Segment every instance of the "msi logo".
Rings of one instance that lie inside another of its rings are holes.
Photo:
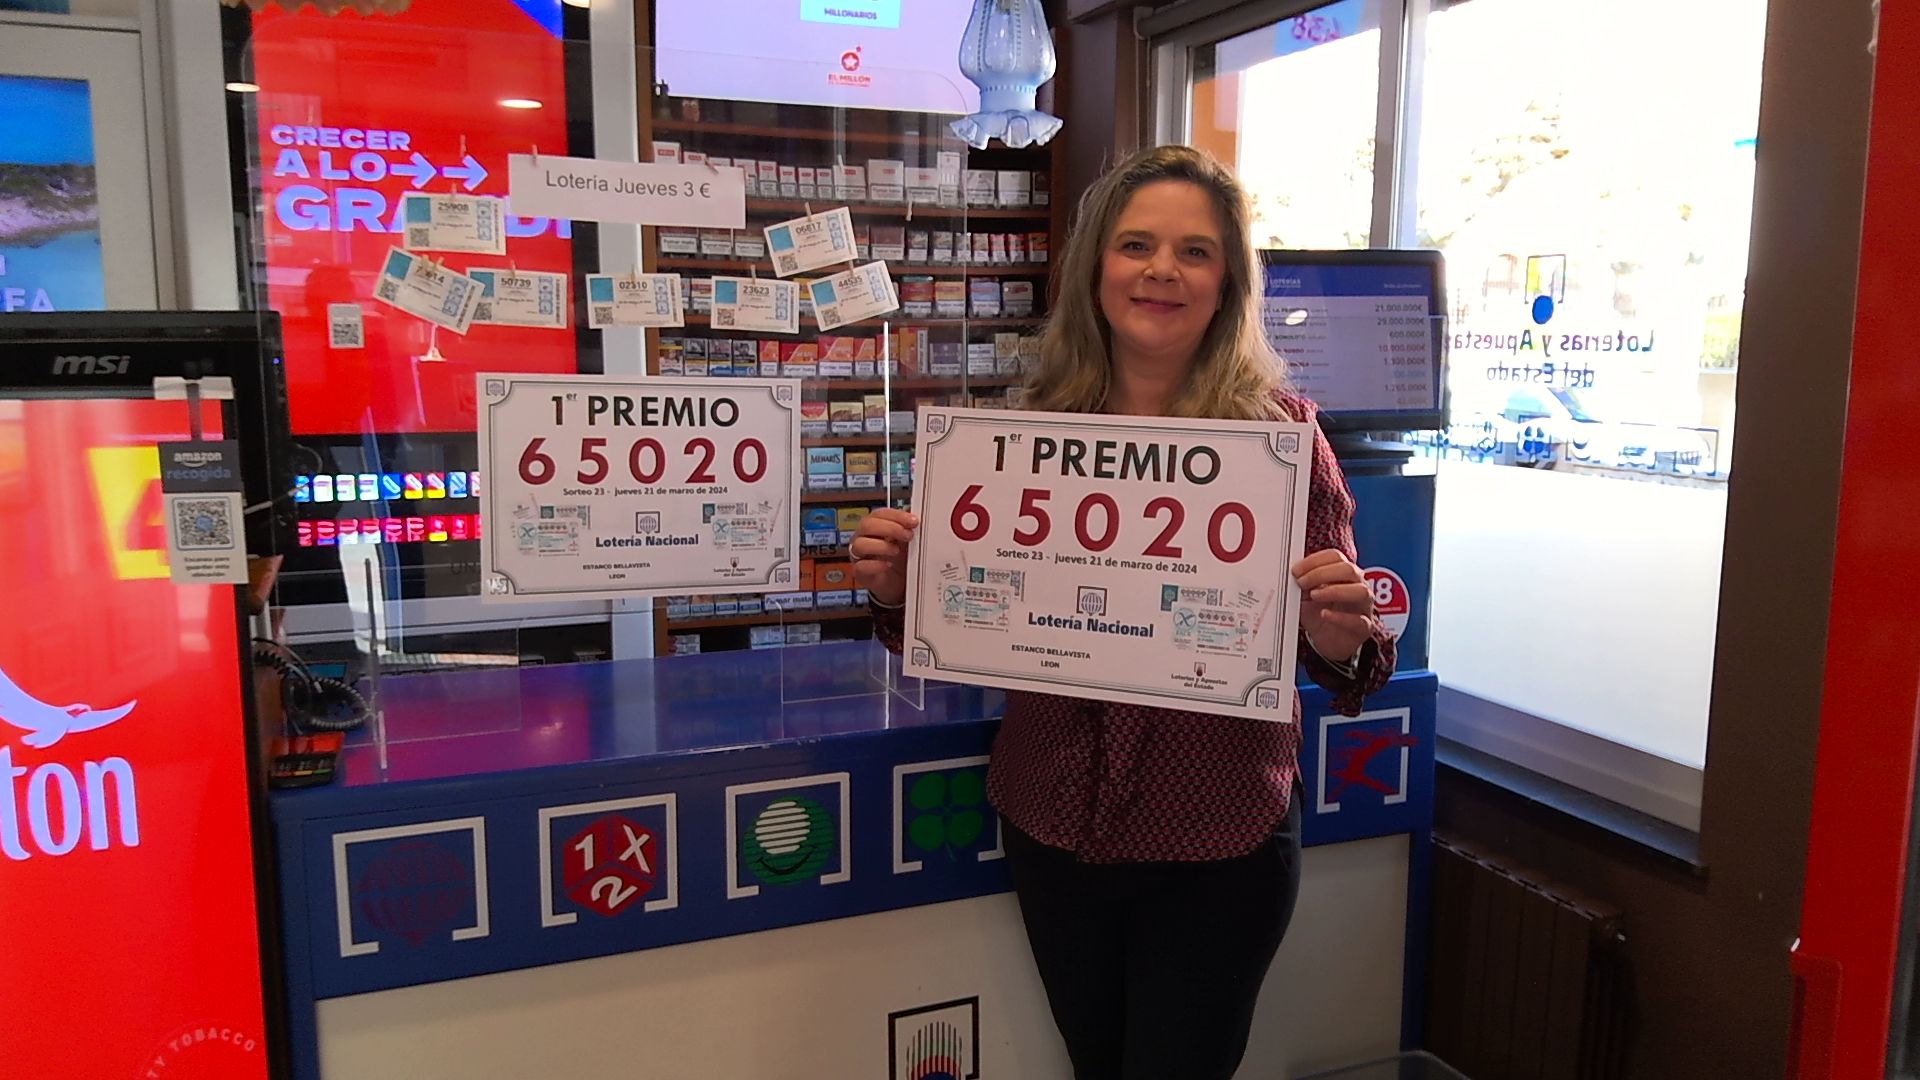
[[[53,362],[53,375],[79,375],[96,376],[125,374],[132,358],[128,355],[71,355],[56,357]]]

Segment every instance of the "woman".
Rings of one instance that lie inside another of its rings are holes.
[[[1299,875],[1298,699],[1292,724],[1087,701],[1037,693],[1012,693],[990,759],[988,792],[1003,821],[1009,867],[1036,962],[1079,1080],[1230,1080],[1245,1051],[1258,991],[1292,914]],[[1314,404],[1292,392],[1260,329],[1248,202],[1237,182],[1219,162],[1191,148],[1168,146],[1138,152],[1095,183],[1082,199],[1060,268],[1060,292],[1026,400],[1030,409],[1149,416],[1314,421]],[[1330,447],[1316,429],[1305,558],[1290,568],[1302,592],[1300,663],[1349,716],[1390,677],[1395,645],[1374,618],[1370,591],[1354,561],[1351,496]],[[867,517],[851,543],[857,581],[871,596],[880,637],[897,650],[902,627],[906,555],[918,522],[905,511],[880,510]]]

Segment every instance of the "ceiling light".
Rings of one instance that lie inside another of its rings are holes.
[[[231,92],[240,93],[256,93],[261,89],[256,83],[235,81],[225,83],[225,89]]]
[[[524,98],[509,98],[500,100],[499,104],[506,108],[524,110],[533,110],[543,108],[543,103],[539,100]]]

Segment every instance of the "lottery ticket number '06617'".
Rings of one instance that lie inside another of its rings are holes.
[[[913,510],[922,521],[909,557],[904,672],[931,678],[1290,723],[1300,596],[1289,569],[1303,554],[1313,438],[1310,424],[1181,420],[932,408],[920,412]]]

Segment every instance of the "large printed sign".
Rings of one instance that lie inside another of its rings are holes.
[[[492,599],[619,597],[782,590],[794,581],[799,539],[799,380],[608,379],[595,376],[537,377],[482,374],[479,456],[492,477],[482,494],[484,595]]]
[[[1313,431],[1310,425],[1081,416],[935,408],[921,411],[914,509],[923,523],[910,557],[905,671],[926,677],[1280,721],[1291,720],[1299,596],[1288,569],[1303,553]]]
[[[158,507],[159,460],[154,443],[186,435],[184,404],[98,399],[0,401],[0,586],[10,617],[0,621],[0,925],[9,928],[6,964],[0,967],[0,1015],[34,1018],[31,1031],[8,1040],[0,1066],[6,1076],[251,1078],[268,1076],[237,621],[231,586],[175,586],[166,579],[163,527],[145,506]]]
[[[459,337],[374,299],[388,252],[406,241],[405,194],[506,196],[508,155],[540,147],[563,153],[568,139],[563,46],[558,34],[558,4],[473,0],[461,3],[421,3],[400,14],[373,18],[270,7],[253,14],[252,59],[260,94],[254,95],[269,303],[282,317],[292,427],[297,434],[466,431],[474,426],[473,374],[481,370],[568,373],[577,370],[574,336],[551,326],[478,324]],[[568,274],[573,266],[570,222],[514,214],[510,205],[504,220],[506,254],[443,255],[448,268],[463,273],[475,267]],[[328,306],[358,303],[366,324],[352,347],[331,348]],[[501,99],[536,100],[540,108],[504,109]],[[547,26],[533,15],[549,7]]]

